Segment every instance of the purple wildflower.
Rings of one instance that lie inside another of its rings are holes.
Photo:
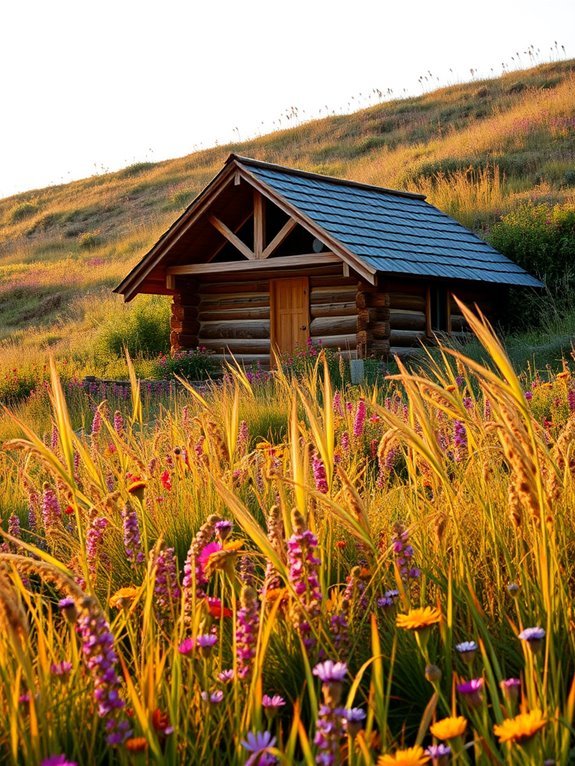
[[[169,618],[173,616],[175,604],[179,600],[180,594],[180,589],[178,584],[176,560],[173,547],[158,551],[155,562],[155,576],[154,589],[155,601],[154,605],[158,621],[162,624],[166,624]]]
[[[69,597],[65,597],[58,602],[58,605],[64,616],[67,621],[72,624],[76,622],[78,614],[76,604],[73,598]]]
[[[60,677],[64,680],[68,677],[72,669],[72,663],[65,660],[57,663],[52,663],[50,667],[50,672],[54,675]]]
[[[104,532],[109,525],[108,519],[101,517],[96,517],[91,520],[90,525],[86,534],[86,558],[90,574],[95,577],[97,570],[98,560],[103,544]]]
[[[214,529],[219,541],[223,544],[233,529],[233,523],[228,520],[221,520],[216,523]]]
[[[567,395],[568,406],[571,413],[575,412],[575,389],[571,388],[570,388]]]
[[[242,746],[250,753],[250,757],[245,761],[245,766],[272,766],[277,763],[277,758],[267,751],[276,745],[276,738],[268,731],[262,732],[248,732],[245,739],[241,741]]]
[[[329,490],[325,466],[318,453],[314,451],[312,459],[312,467],[315,485],[317,491],[323,494],[327,494]]]
[[[120,680],[116,672],[116,666],[118,659],[114,649],[114,640],[107,621],[97,609],[84,609],[78,618],[77,629],[81,639],[82,651],[95,685],[94,697],[98,705],[98,715],[106,721],[105,726],[107,733],[107,743],[113,745],[121,744],[129,735],[130,731],[127,721],[121,719],[118,714],[125,704],[119,693]]]
[[[453,444],[454,450],[453,457],[456,462],[461,462],[465,457],[467,453],[467,433],[464,425],[460,420],[455,420],[453,428]]]
[[[188,637],[183,641],[179,644],[178,649],[179,653],[186,657],[193,652],[195,646],[195,642],[193,638]]]
[[[341,436],[340,442],[343,452],[348,453],[350,449],[350,439],[348,431],[344,431]]]
[[[18,539],[21,537],[21,530],[20,521],[19,517],[15,514],[11,514],[8,520],[8,533],[12,536]]]
[[[234,679],[234,673],[233,669],[225,669],[218,674],[218,680],[223,683],[231,683]]]
[[[41,766],[77,766],[77,762],[70,760],[64,753],[59,755],[54,755],[42,760],[41,762]]]
[[[212,704],[219,704],[223,701],[224,695],[223,690],[217,690],[213,692],[201,691],[201,697],[203,700]]]
[[[317,664],[313,669],[313,675],[317,676],[323,683],[331,683],[342,682],[345,678],[347,674],[347,665],[342,662],[334,662],[330,660],[325,661]]]
[[[61,519],[61,509],[55,492],[46,482],[43,487],[42,504],[41,510],[44,528],[47,535],[54,531]]]
[[[259,607],[257,597],[257,593],[252,586],[243,586],[240,598],[240,607],[237,612],[236,639],[237,672],[238,678],[244,680],[250,677],[256,652],[259,623]]]
[[[413,548],[409,543],[409,533],[405,530],[401,524],[396,524],[394,528],[394,534],[392,540],[392,548],[394,555],[396,564],[400,573],[401,579],[405,582],[411,579],[417,579],[421,573],[417,567],[412,566],[412,560],[414,552]]]
[[[316,764],[323,766],[333,766],[338,763],[339,755],[340,741],[344,733],[344,708],[327,704],[322,704],[319,708],[319,713],[316,724],[316,730],[314,741],[316,748]]]
[[[194,597],[198,599],[205,597],[205,587],[208,582],[201,563],[199,559],[202,552],[210,542],[214,534],[215,526],[221,519],[215,515],[211,515],[198,531],[189,548],[184,566],[183,589],[184,607],[186,622],[190,622]]]
[[[100,432],[102,424],[102,418],[101,413],[99,408],[97,408],[94,413],[91,429],[91,434],[92,438],[97,437]]]
[[[279,695],[275,695],[271,696],[264,694],[262,698],[262,705],[266,710],[271,711],[276,711],[280,708],[284,706],[286,703],[285,699]]]
[[[141,541],[139,524],[136,510],[127,503],[123,508],[121,513],[123,522],[123,531],[124,547],[127,559],[133,564],[139,564],[143,563],[145,558],[141,546]]]
[[[28,529],[32,532],[36,531],[37,519],[37,513],[39,506],[39,497],[37,492],[33,490],[28,493]]]
[[[465,641],[456,645],[455,648],[463,660],[468,664],[472,663],[478,648],[478,647],[475,641]]]
[[[123,417],[120,411],[116,410],[114,414],[113,421],[114,430],[121,435],[124,430],[124,422]]]
[[[320,618],[322,595],[320,588],[318,568],[321,562],[316,555],[318,543],[317,538],[310,530],[306,529],[303,518],[299,512],[294,509],[292,517],[294,532],[287,542],[288,554],[289,578],[298,600],[295,605],[296,627],[303,641],[304,645],[308,650],[315,646],[316,641],[313,635],[312,624]]]
[[[482,693],[484,682],[482,678],[472,679],[457,685],[457,691],[467,702],[471,707],[475,707],[482,703]]]
[[[362,724],[366,717],[366,712],[361,708],[355,707],[357,708],[344,708],[342,717],[347,734],[354,739],[362,728]]]
[[[242,420],[239,425],[236,447],[237,451],[240,456],[244,456],[247,451],[249,436],[249,430],[247,422],[244,420]]]
[[[544,639],[546,634],[544,629],[540,627],[530,627],[523,630],[518,636],[518,638],[525,642],[533,652],[538,652],[543,645]]]
[[[335,414],[340,417],[343,417],[344,412],[343,409],[342,401],[340,392],[336,390],[336,391],[333,397],[332,407]]]
[[[451,752],[451,748],[447,745],[440,743],[441,744],[429,745],[425,752],[431,758],[432,766],[447,766]]]
[[[518,699],[521,686],[521,681],[517,678],[509,678],[501,681],[500,686],[504,696],[509,703],[515,704]]]
[[[357,406],[353,424],[353,434],[356,439],[362,436],[364,429],[366,417],[366,407],[364,399],[360,399],[357,404]]]

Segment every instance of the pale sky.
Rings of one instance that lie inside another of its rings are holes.
[[[325,108],[351,112],[365,101],[358,94],[392,88],[395,95],[422,93],[419,78],[431,71],[436,86],[470,80],[472,68],[481,76],[500,75],[502,61],[510,68],[528,67],[533,59],[523,53],[531,45],[541,49],[535,64],[559,58],[575,56],[575,0],[489,0],[473,3],[456,0],[291,0],[285,3],[272,0],[155,0],[2,0],[0,10],[0,196],[118,169],[138,161],[155,161],[182,156],[200,148],[273,130],[279,117],[294,105],[313,117]],[[510,58],[520,52],[519,67]]]

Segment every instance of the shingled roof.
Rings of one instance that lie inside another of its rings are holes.
[[[362,261],[377,272],[449,279],[460,279],[510,285],[541,287],[541,282],[448,215],[427,202],[424,196],[391,190],[300,171],[232,155],[241,167],[279,195],[290,205],[299,210]]]
[[[222,169],[115,289],[129,300],[140,291],[145,280],[148,292],[161,292],[165,279],[165,268],[182,256],[182,243],[189,228],[208,208],[235,175],[252,185],[316,237],[328,244],[330,250],[372,283],[376,274],[405,276],[533,287],[542,287],[541,282],[448,215],[427,202],[423,195],[383,188],[294,169],[231,154]]]

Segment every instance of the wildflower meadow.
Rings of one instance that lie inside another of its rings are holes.
[[[572,762],[574,708],[575,380],[567,362],[560,374],[518,376],[488,323],[462,308],[485,353],[481,363],[443,345],[418,363],[367,387],[335,385],[324,352],[296,377],[280,369],[252,380],[237,366],[199,392],[190,385],[158,402],[161,391],[143,396],[131,363],[131,392],[98,402],[96,389],[79,416],[74,403],[80,394],[64,390],[54,363],[45,387],[52,411],[46,433],[38,431],[16,410],[6,413],[19,435],[6,441],[0,454],[1,551],[0,556],[0,763],[39,766],[94,764],[284,764],[374,766],[437,764],[566,764]]]

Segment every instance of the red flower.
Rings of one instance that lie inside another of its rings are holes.
[[[209,613],[211,616],[217,619],[221,619],[223,617],[230,617],[234,614],[230,608],[223,607],[221,600],[217,598],[209,597],[206,599]]]
[[[64,513],[68,515],[72,515],[75,513],[74,508],[70,505],[69,505],[64,509]]]
[[[162,711],[157,707],[152,714],[152,726],[159,735],[164,737],[172,733],[173,733],[173,728],[170,724],[168,713]]]
[[[172,487],[172,482],[171,477],[167,469],[161,475],[161,480],[163,485],[166,490],[170,491]]]

